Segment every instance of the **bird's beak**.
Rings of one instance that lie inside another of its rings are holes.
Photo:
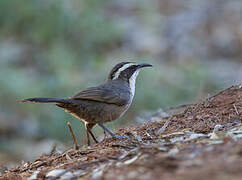
[[[138,68],[148,67],[152,67],[152,65],[147,63],[140,63],[139,65],[138,63]]]

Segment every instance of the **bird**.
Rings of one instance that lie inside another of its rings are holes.
[[[148,63],[122,62],[115,65],[112,69],[107,78],[105,82],[95,87],[91,87],[81,91],[74,95],[70,97],[66,98],[47,98],[43,97],[31,98],[21,100],[21,102],[46,103],[51,103],[63,109],[68,113],[69,113],[83,122],[85,126],[87,141],[87,145],[89,146],[91,142],[90,139],[90,134],[95,143],[99,143],[92,132],[92,128],[96,125],[100,126],[104,131],[111,135],[112,138],[123,138],[116,135],[109,129],[104,125],[104,123],[113,121],[123,116],[125,112],[129,109],[135,94],[135,89],[136,79],[138,75],[141,68],[147,67],[151,67],[152,65]]]

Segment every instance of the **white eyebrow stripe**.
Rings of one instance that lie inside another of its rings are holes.
[[[118,70],[115,74],[113,80],[117,79],[122,71],[133,65],[136,65],[133,63],[129,63],[122,66],[122,67],[118,69]]]

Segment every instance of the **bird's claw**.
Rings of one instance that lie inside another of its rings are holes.
[[[128,136],[115,136],[117,135],[113,136],[109,138],[104,138],[104,140],[116,139],[120,140],[123,139],[130,139],[130,137]]]

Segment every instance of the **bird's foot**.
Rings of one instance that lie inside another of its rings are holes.
[[[103,128],[105,132],[106,132],[111,135],[111,138],[104,138],[104,140],[113,139],[129,139],[129,137],[127,136],[118,136],[116,135],[109,129],[102,124],[99,124],[99,126]]]
[[[128,136],[116,136],[112,138],[116,139],[130,139],[130,137]]]
[[[128,136],[120,136],[114,135],[116,136],[108,137],[104,138],[104,140],[118,139],[119,140],[126,139],[130,139],[130,137]]]

